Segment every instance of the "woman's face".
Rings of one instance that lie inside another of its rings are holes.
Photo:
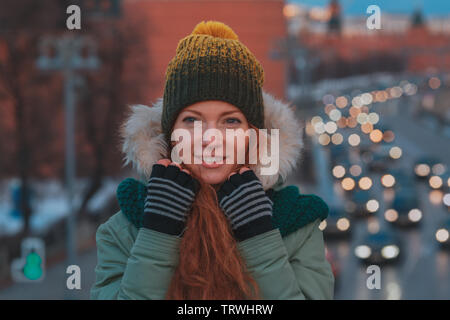
[[[219,184],[225,181],[231,173],[239,168],[243,164],[237,161],[238,152],[246,152],[248,145],[248,139],[244,138],[246,143],[237,143],[237,137],[227,141],[226,136],[226,129],[242,129],[244,132],[249,129],[249,124],[244,115],[238,108],[231,104],[223,101],[215,100],[208,100],[195,103],[183,109],[178,116],[174,125],[173,130],[182,129],[189,131],[191,139],[191,163],[183,163],[184,167],[199,177],[206,183],[213,185]],[[194,132],[194,121],[200,121],[202,125],[202,136],[209,129],[216,129],[220,131],[222,136],[222,153],[217,155],[213,147],[221,144],[213,138],[202,141],[203,139],[195,141]],[[200,161],[201,156],[195,153],[194,143],[201,147],[202,155],[209,144],[209,153],[212,157],[223,158],[222,164],[209,161],[205,162],[203,157]],[[228,150],[234,150],[234,158],[231,164],[227,163],[232,161],[226,159],[226,150],[227,142],[229,145]],[[197,158],[200,164],[195,164],[194,158]],[[234,148],[231,148],[231,144],[234,144]],[[172,142],[173,146],[177,142]],[[185,155],[180,155],[185,159]]]

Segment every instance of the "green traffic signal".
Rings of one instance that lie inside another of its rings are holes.
[[[26,263],[23,270],[23,275],[24,273],[25,277],[31,280],[35,280],[39,279],[42,275],[43,271],[41,267],[42,260],[41,257],[35,252],[33,251],[27,255],[26,259]]]

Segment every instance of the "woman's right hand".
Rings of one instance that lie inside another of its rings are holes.
[[[170,159],[161,159],[153,166],[147,187],[147,196],[145,201],[143,226],[150,229],[172,235],[180,235],[183,231],[186,220],[186,216],[189,211],[194,200],[199,187],[198,181],[191,176],[188,170],[182,168],[177,164],[170,161]]]

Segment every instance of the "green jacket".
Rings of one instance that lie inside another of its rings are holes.
[[[324,243],[322,233],[318,228],[319,222],[327,217],[329,207],[316,195],[302,195],[295,185],[279,189],[295,169],[302,150],[302,129],[293,109],[289,105],[262,90],[264,107],[264,128],[270,130],[275,129],[279,131],[278,156],[279,166],[275,175],[262,174],[263,165],[259,163],[251,167],[260,180],[265,190],[274,190],[270,196],[274,204],[272,219],[276,229],[250,238],[238,244],[238,248],[250,272],[259,285],[264,299],[333,299],[334,280],[330,265],[325,258]],[[145,183],[132,179],[126,179],[119,186],[117,192],[120,211],[99,227],[97,233],[98,263],[96,269],[96,280],[91,291],[91,299],[163,299],[165,295],[178,262],[178,251],[180,238],[142,228],[143,209],[146,192]],[[122,125],[120,132],[123,141],[122,150],[125,155],[125,165],[132,164],[144,182],[150,175],[154,164],[160,159],[169,157],[170,153],[161,126],[163,98],[159,98],[152,106],[138,105],[131,106],[129,115]],[[268,143],[267,150],[273,149]]]
[[[316,195],[301,195],[297,187],[290,186],[272,193],[271,198],[274,203],[273,210],[273,221],[277,229],[253,237],[237,244],[238,248],[245,261],[248,270],[259,285],[263,299],[333,299],[334,279],[330,265],[326,259],[322,231],[318,228],[319,222],[327,217],[329,207]],[[120,184],[117,194],[121,210],[99,226],[96,236],[98,255],[98,262],[95,270],[96,279],[91,291],[91,299],[164,299],[167,290],[178,261],[180,238],[141,227],[145,194],[145,185],[133,179],[126,179]]]

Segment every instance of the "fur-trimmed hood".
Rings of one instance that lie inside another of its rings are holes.
[[[130,108],[130,114],[121,126],[120,133],[122,140],[122,151],[125,155],[124,160],[124,166],[132,163],[133,167],[146,181],[149,176],[153,165],[160,159],[169,157],[169,149],[162,133],[161,122],[163,99],[160,98],[150,107],[143,105],[132,105]],[[282,102],[263,90],[264,115],[265,119],[264,127],[270,136],[271,129],[279,129],[279,169],[277,174],[273,175],[260,175],[260,164],[250,166],[261,181],[265,190],[277,187],[285,182],[287,177],[294,169],[300,157],[303,145],[302,138],[302,129],[298,120],[295,116],[294,111],[290,108],[288,104]],[[270,139],[267,147],[270,151]]]

